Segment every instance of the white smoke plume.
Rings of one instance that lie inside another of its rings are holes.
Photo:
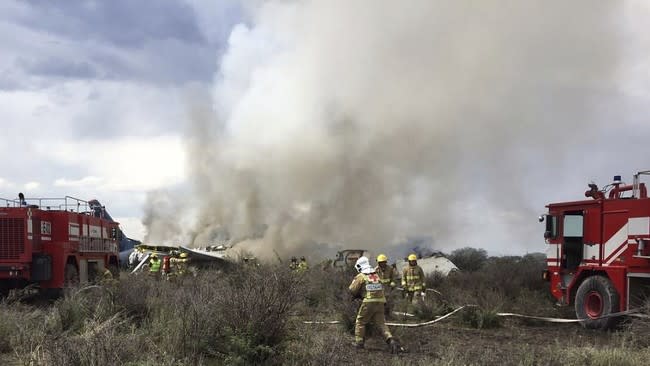
[[[163,190],[155,190],[147,193],[146,200],[147,204],[144,211],[143,223],[148,230],[144,239],[144,243],[159,243],[170,244],[174,242],[182,241],[182,235],[183,229],[180,223],[177,213],[181,210],[179,200],[172,194]]]
[[[528,195],[536,190],[532,182],[552,182],[546,174],[585,158],[576,153],[602,131],[597,108],[618,83],[622,10],[618,2],[560,1],[284,1],[252,2],[249,23],[235,26],[220,62],[210,103],[202,96],[193,101],[188,143],[194,196],[200,209],[190,235],[195,247],[226,239],[267,258],[276,253],[332,256],[332,248],[323,244],[384,250],[410,236],[431,236],[438,251],[468,245],[506,252],[543,251],[540,229],[535,221],[546,199]]]

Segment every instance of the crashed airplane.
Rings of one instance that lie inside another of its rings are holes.
[[[129,268],[132,268],[131,273],[136,273],[143,267],[154,253],[163,260],[166,257],[171,257],[183,253],[187,253],[192,265],[198,268],[219,268],[224,269],[228,268],[235,263],[235,259],[228,256],[225,250],[216,250],[191,248],[180,245],[156,244],[140,244],[135,247],[133,255],[129,257]]]

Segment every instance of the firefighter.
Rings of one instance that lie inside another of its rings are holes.
[[[136,261],[137,263],[138,254],[139,250],[133,249],[128,258],[128,268],[130,269],[132,269],[137,265]]]
[[[170,264],[173,270],[175,276],[183,276],[187,274],[190,260],[186,252],[182,252],[178,257],[174,257],[170,259]]]
[[[168,255],[163,256],[161,271],[163,279],[169,280],[169,275],[170,277],[171,271],[170,256]]]
[[[401,283],[403,288],[404,293],[408,300],[412,303],[414,295],[417,296],[425,297],[425,292],[426,288],[424,280],[424,273],[421,267],[417,265],[417,258],[416,254],[410,254],[408,257],[408,265],[403,270]]]
[[[297,258],[294,256],[292,256],[290,261],[289,268],[294,271],[298,269],[298,265]]]
[[[105,266],[101,272],[101,278],[100,283],[103,285],[111,285],[115,283],[114,277],[112,272],[106,267]]]
[[[144,248],[140,247],[137,250],[135,266],[139,265],[145,258],[146,254]]]
[[[297,270],[300,272],[305,272],[309,267],[305,257],[303,256],[301,256],[300,261],[298,264]]]
[[[391,346],[391,353],[398,353],[401,349],[400,345],[393,337],[385,323],[384,310],[383,304],[386,302],[383,286],[379,276],[370,264],[367,257],[362,256],[355,262],[355,268],[359,273],[353,280],[349,287],[351,294],[356,298],[363,298],[363,300],[357,314],[355,326],[355,337],[354,346],[357,348],[364,348],[366,328],[368,323],[373,323],[381,332],[385,340]]]
[[[158,278],[161,268],[161,261],[156,253],[152,253],[149,262],[149,274],[153,277]]]
[[[388,257],[384,254],[379,254],[377,257],[377,267],[375,267],[375,271],[379,276],[381,282],[383,286],[386,299],[386,303],[384,305],[385,316],[389,317],[391,309],[390,299],[390,295],[392,291],[396,285],[396,272],[393,267],[388,265]]]

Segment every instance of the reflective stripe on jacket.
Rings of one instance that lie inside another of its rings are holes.
[[[386,303],[383,286],[377,273],[372,273],[370,274],[358,274],[354,279],[349,287],[350,291],[355,295],[363,294],[363,303],[376,302]]]
[[[386,266],[386,270],[384,272],[381,267],[382,266],[378,266],[375,268],[375,272],[380,276],[381,282],[384,286],[389,286],[393,287],[397,284],[395,284],[395,280],[396,274],[394,268],[391,266]]]
[[[423,270],[417,265],[413,266],[409,265],[403,269],[402,284],[404,290],[412,292],[415,291],[425,291],[424,276]]]
[[[175,271],[180,274],[184,274],[187,271],[189,259],[187,258],[173,258],[169,260],[171,261],[170,262]]]
[[[297,269],[298,271],[303,272],[307,270],[309,268],[307,262],[305,261],[301,261],[298,265]]]

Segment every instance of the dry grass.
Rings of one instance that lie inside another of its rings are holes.
[[[288,325],[290,312],[296,302],[299,283],[290,272],[277,268],[260,267],[255,270],[244,268],[227,274],[216,271],[205,271],[195,278],[169,283],[138,276],[129,278],[109,287],[94,286],[71,292],[50,306],[35,307],[18,303],[0,305],[0,353],[14,355],[13,360],[20,364],[65,365],[104,365],[139,364],[174,365],[280,363],[288,338]]]
[[[418,328],[392,328],[409,352],[399,356],[391,356],[380,336],[369,338],[366,350],[358,351],[349,345],[358,303],[350,298],[346,290],[355,273],[315,267],[303,274],[294,273],[282,266],[241,267],[228,272],[213,270],[200,272],[197,278],[187,278],[174,282],[158,282],[144,276],[124,276],[119,283],[106,287],[94,287],[68,293],[53,304],[37,306],[16,302],[0,302],[0,364],[39,365],[276,365],[394,364],[394,365],[641,365],[650,357],[645,336],[650,328],[650,320],[640,319],[629,323],[625,331],[620,333],[589,332],[576,325],[549,325],[498,318],[496,312],[517,312],[535,315],[559,315],[553,306],[545,283],[538,276],[544,264],[535,257],[489,258],[474,272],[461,272],[446,278],[437,276],[429,279],[429,287],[435,287],[441,294],[430,293],[423,302],[407,303],[396,292],[394,310],[414,313],[416,318],[396,317],[395,321],[423,321],[433,319],[461,305],[472,304],[476,305],[432,327]],[[342,325],[305,325],[301,320],[342,320]]]

